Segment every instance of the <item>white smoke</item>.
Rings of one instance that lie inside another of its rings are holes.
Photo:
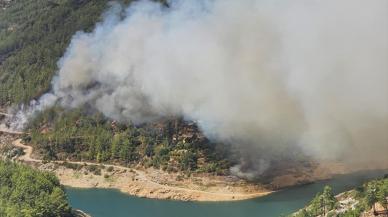
[[[169,2],[169,9],[151,1],[138,1],[125,10],[116,4],[106,14],[103,22],[98,25],[92,33],[77,32],[64,56],[59,62],[59,70],[52,84],[53,88],[49,103],[40,100],[45,106],[51,104],[58,98],[64,107],[75,107],[87,103],[111,118],[122,121],[142,122],[151,121],[162,116],[181,115],[188,119],[197,121],[207,136],[224,141],[237,141],[241,146],[261,152],[258,163],[265,159],[265,150],[282,150],[300,146],[309,154],[322,158],[343,156],[348,149],[354,153],[368,155],[377,150],[376,155],[384,157],[388,152],[388,0],[297,0],[288,1],[270,0],[175,0]]]
[[[55,95],[51,93],[47,93],[40,97],[41,98],[37,101],[38,100],[33,100],[27,105],[22,105],[19,107],[12,107],[8,109],[8,113],[13,115],[12,116],[6,117],[4,121],[10,130],[17,131],[15,132],[20,131],[24,129],[29,121],[37,114],[40,112],[42,112],[48,108],[53,106],[58,101],[58,97]]]

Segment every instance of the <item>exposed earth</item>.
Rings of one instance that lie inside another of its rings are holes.
[[[246,181],[234,176],[219,176],[207,174],[193,174],[189,175],[180,173],[168,173],[164,171],[151,168],[146,169],[140,166],[133,168],[124,167],[119,165],[103,164],[91,162],[69,161],[53,161],[47,162],[34,155],[33,147],[22,143],[20,137],[22,133],[9,130],[4,126],[0,126],[0,144],[3,146],[7,145],[25,151],[13,157],[13,159],[33,166],[42,170],[51,171],[55,173],[63,185],[72,187],[87,188],[114,188],[134,196],[159,199],[165,199],[189,201],[224,201],[243,200],[263,196],[270,193],[274,190],[330,178],[336,174],[343,174],[363,169],[361,168],[350,168],[338,163],[331,163],[317,164],[315,167],[305,171],[296,169],[275,177],[270,183],[265,184],[260,184]]]

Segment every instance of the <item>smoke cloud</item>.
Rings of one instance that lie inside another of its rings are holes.
[[[388,152],[388,0],[295,0],[291,1],[267,0],[170,0],[168,8],[152,1],[138,1],[126,9],[115,3],[92,33],[79,32],[74,36],[65,54],[58,64],[59,70],[52,83],[52,92],[45,95],[38,104],[48,106],[56,102],[66,107],[76,107],[87,103],[112,119],[137,123],[152,121],[164,116],[183,116],[187,119],[197,121],[204,133],[211,138],[225,142],[231,142],[240,145],[259,165],[255,170],[264,171],[273,153],[297,148],[320,159],[345,158],[351,160],[385,159]]]

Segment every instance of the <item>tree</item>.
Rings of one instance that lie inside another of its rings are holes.
[[[197,167],[197,158],[196,154],[191,151],[192,150],[188,150],[184,152],[183,155],[180,160],[181,164],[181,169],[184,170],[192,171],[196,169]]]
[[[298,217],[310,217],[311,215],[305,210],[307,209],[303,209],[297,216]]]
[[[368,205],[373,207],[373,211],[374,213],[376,212],[375,207],[375,203],[377,202],[376,189],[376,185],[375,181],[373,181],[367,185],[365,198]]]
[[[38,171],[24,165],[8,162],[0,161],[0,216],[9,217],[23,217],[27,216],[34,217],[68,217],[72,216],[70,207],[64,191],[57,178],[53,174],[45,172]]]
[[[329,210],[333,209],[334,206],[337,200],[336,199],[332,191],[332,188],[329,186],[325,186],[321,198],[322,196],[323,206],[323,215],[325,215]]]
[[[383,206],[385,210],[388,210],[387,207],[388,201],[387,203],[388,191],[388,185],[383,185],[384,181],[378,181],[380,182],[377,188],[376,193],[376,200]],[[387,182],[388,184],[388,181]]]

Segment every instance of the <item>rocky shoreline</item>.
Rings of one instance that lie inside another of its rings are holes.
[[[176,200],[187,201],[229,201],[244,200],[267,195],[274,191],[272,189],[279,189],[313,182],[318,180],[329,179],[335,174],[345,174],[350,172],[354,172],[361,168],[353,169],[337,163],[328,163],[320,164],[309,170],[295,172],[289,171],[283,175],[276,176],[269,184],[263,185],[246,181],[233,176],[217,176],[209,174],[193,174],[189,175],[181,173],[168,173],[164,171],[151,168],[146,169],[139,166],[135,168],[129,168],[117,165],[88,162],[76,162],[58,161],[46,162],[31,156],[33,151],[31,146],[22,144],[20,138],[11,142],[14,149],[8,150],[8,153],[18,150],[23,149],[24,153],[20,156],[12,157],[13,160],[17,160],[30,165],[39,169],[52,172],[56,174],[62,184],[66,186],[80,188],[108,188],[117,189],[124,193],[134,196],[156,199]],[[16,137],[2,135],[0,138],[5,141],[1,142],[7,144]]]
[[[186,201],[224,201],[243,200],[266,195],[272,192],[261,187],[241,181],[231,183],[226,181],[224,177],[208,176],[210,177],[180,177],[176,174],[169,174],[159,170],[151,169],[142,170],[136,169],[130,169],[114,168],[103,166],[99,168],[100,172],[91,172],[87,166],[75,170],[59,164],[51,163],[37,165],[39,169],[54,172],[58,177],[63,185],[71,187],[82,188],[110,188],[117,189],[124,193],[134,196],[155,199],[175,200]]]
[[[85,188],[114,188],[130,195],[155,199],[162,199],[188,201],[223,201],[244,200],[266,195],[272,192],[263,186],[245,181],[236,177],[218,176],[207,174],[193,174],[189,175],[181,173],[168,173],[164,171],[151,168],[146,169],[141,167],[129,168],[117,165],[88,162],[76,162],[56,161],[46,162],[34,156],[32,147],[27,145],[22,144],[21,140],[17,139],[18,135],[11,135],[8,133],[0,136],[5,141],[2,141],[2,147],[7,147],[6,153],[3,152],[3,157],[24,163],[44,171],[49,171],[55,173],[63,185],[72,187]],[[15,152],[13,156],[8,155]],[[20,150],[20,152],[15,151]]]

